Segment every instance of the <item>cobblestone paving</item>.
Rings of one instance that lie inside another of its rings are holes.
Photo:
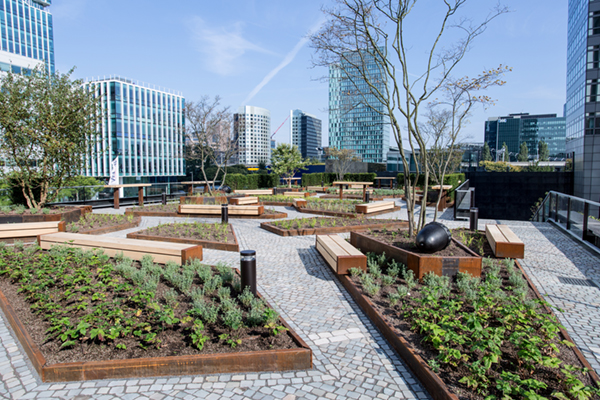
[[[314,366],[313,370],[278,373],[259,373],[94,381],[54,384],[42,384],[1,315],[0,324],[0,398],[119,399],[215,399],[222,398],[281,399],[348,399],[429,398],[425,391],[338,282],[314,247],[315,236],[281,237],[258,228],[260,220],[231,219],[242,249],[256,249],[259,290],[312,349]],[[559,283],[558,276],[588,279],[600,284],[599,259],[584,251],[569,238],[548,224],[513,221],[480,221],[480,230],[487,223],[507,223],[526,244],[526,253],[523,265],[535,284],[551,303],[564,309],[566,313],[559,313],[560,319],[596,370],[600,372],[600,365],[595,357],[600,357],[599,318],[600,291],[595,287],[581,287]],[[204,260],[208,263],[224,261],[236,266],[239,262],[239,253],[204,249]],[[127,233],[162,223],[171,223],[174,218],[143,218],[141,227],[109,234],[118,237],[125,237]],[[468,221],[451,221],[451,209],[440,216],[450,228],[466,226]],[[406,210],[398,212],[377,217],[407,219]],[[288,218],[304,216],[290,208],[273,207],[288,213]],[[104,209],[93,212],[125,212],[121,210]],[[217,221],[213,218],[197,220]],[[427,210],[429,218],[434,212]]]

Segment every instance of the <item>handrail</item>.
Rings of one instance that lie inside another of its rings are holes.
[[[464,191],[468,191],[472,189],[470,187],[470,183],[469,179],[466,179],[463,183],[454,189],[455,194],[453,210],[454,212],[454,219],[455,221],[457,217],[458,205],[460,203],[459,198],[459,193]]]
[[[589,209],[589,205],[600,207],[600,202],[597,202],[559,192],[551,190],[547,194],[543,201],[540,204],[538,208],[534,214],[531,220],[534,221],[540,221],[539,216],[540,210],[545,210],[543,208],[547,201],[551,201],[551,196],[556,195],[567,199],[579,201],[585,203]],[[544,220],[539,222],[545,222]],[[550,218],[549,214],[547,217]]]

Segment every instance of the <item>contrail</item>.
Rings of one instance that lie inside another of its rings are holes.
[[[242,103],[241,106],[247,105],[250,101],[275,75],[292,61],[303,46],[308,42],[309,38],[315,31],[319,30],[324,23],[325,23],[325,19],[322,19],[310,29],[309,33],[298,42],[295,46],[285,57],[280,64],[268,73],[263,79],[252,91]]]

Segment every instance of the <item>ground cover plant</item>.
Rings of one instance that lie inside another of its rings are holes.
[[[136,232],[138,234],[164,237],[181,238],[191,238],[197,240],[203,240],[215,242],[230,243],[234,243],[235,241],[232,227],[228,224],[195,222],[187,223],[177,223],[163,224],[140,231]]]
[[[172,202],[165,205],[161,204],[154,204],[141,206],[132,207],[131,210],[135,212],[150,212],[173,213],[177,213],[179,208],[180,202]],[[280,212],[271,209],[265,208],[264,211],[265,214],[277,214]],[[191,202],[190,202],[190,204],[196,204]],[[203,203],[206,204],[211,204],[209,203]]]
[[[373,196],[401,196],[405,194],[405,191],[402,189],[385,189],[381,188],[383,189],[373,189]]]
[[[67,210],[63,207],[53,207],[49,208],[45,207],[40,209],[29,209],[23,205],[6,205],[0,207],[0,215],[29,215],[42,214],[44,215],[61,213]]]
[[[333,199],[324,199],[313,197],[302,198],[307,201],[307,209],[322,211],[342,212],[349,213],[355,213],[355,204],[361,204],[361,202],[356,200],[351,200],[343,199],[345,200]],[[290,203],[293,201],[293,197],[281,195],[258,195],[259,201]]]
[[[223,264],[212,267],[196,261],[183,266],[171,262],[165,265],[155,264],[149,255],[138,263],[122,257],[112,259],[100,252],[86,252],[76,248],[57,246],[48,251],[42,251],[36,246],[24,247],[18,244],[13,247],[4,246],[0,247],[0,287],[50,364],[68,362],[262,350],[273,348],[293,348],[297,347],[286,331],[276,311],[268,307],[264,301],[241,289],[239,279],[231,268]]]
[[[351,269],[351,280],[372,302],[377,310],[386,317],[387,323],[395,328],[460,399],[579,399],[598,398],[598,391],[571,349],[572,343],[562,340],[557,319],[543,307],[544,302],[535,297],[522,274],[512,260],[485,259],[481,279],[460,272],[455,279],[429,274],[419,283],[412,271],[394,261],[388,262],[384,254],[378,255],[368,253],[368,271]]]
[[[380,219],[368,218],[362,215],[359,215],[355,218],[331,217],[324,217],[302,218],[281,220],[269,222],[269,224],[282,229],[292,230],[293,229],[309,229],[331,227],[350,227],[363,225],[371,223],[401,222],[397,219],[392,220],[390,219]]]
[[[131,214],[127,215],[113,214],[98,214],[88,213],[80,218],[77,222],[69,223],[66,228],[66,232],[78,233],[82,233],[96,229],[121,225],[128,223],[132,223],[135,217]]]

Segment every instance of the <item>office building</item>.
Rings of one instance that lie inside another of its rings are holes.
[[[525,142],[528,148],[529,160],[539,160],[538,147],[540,141],[545,142],[548,146],[550,160],[560,160],[565,158],[565,142],[566,138],[565,117],[556,117],[556,114],[530,115],[526,113],[490,118],[485,123],[485,141],[488,145],[493,159],[500,160],[511,161],[515,161],[520,149],[521,143]],[[504,156],[501,151],[505,142],[510,154]]]
[[[271,144],[270,135],[270,111],[263,108],[252,106],[241,106],[234,115],[234,139],[238,140],[239,152],[239,163],[248,166],[258,166],[259,162],[270,163],[270,148]]]
[[[0,71],[17,73],[26,72],[40,65],[46,64],[50,72],[54,73],[55,69],[52,16],[48,10],[52,0],[0,0],[0,30],[1,34],[0,49]]]
[[[600,201],[600,93],[599,89],[600,79],[600,0],[568,0],[567,79],[565,112],[566,120],[566,147],[567,157],[573,160],[574,180],[574,195],[595,201]]]
[[[154,87],[149,85],[135,83],[131,80],[119,77],[109,77],[86,82],[85,86],[101,99],[101,120],[98,126],[98,135],[94,150],[85,172],[86,176],[105,177],[110,176],[110,162],[117,156],[119,160],[119,183],[123,184],[141,182],[155,183],[171,181],[173,177],[185,175],[183,151],[184,145],[184,112],[185,100],[180,93]]]
[[[321,120],[312,115],[299,110],[292,110],[290,113],[290,128],[291,144],[297,146],[303,158],[319,159],[320,156],[318,148],[321,148]]]
[[[344,149],[352,149],[364,162],[385,163],[389,147],[390,126],[389,117],[385,115],[386,111],[384,106],[370,90],[364,78],[351,66],[360,63],[362,58],[366,64],[363,69],[364,71],[380,92],[385,93],[385,87],[387,83],[387,76],[380,68],[374,57],[366,52],[360,54],[356,52],[348,57],[352,61],[342,60],[339,64],[331,65],[329,72],[329,146]]]

